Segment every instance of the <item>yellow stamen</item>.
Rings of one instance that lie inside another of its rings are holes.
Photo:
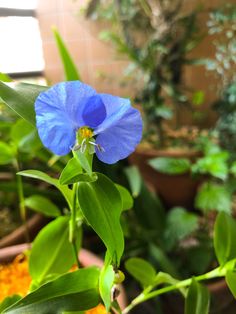
[[[82,139],[91,138],[93,137],[93,133],[92,129],[88,128],[90,127],[85,126],[83,128],[82,126],[79,130],[79,134]]]

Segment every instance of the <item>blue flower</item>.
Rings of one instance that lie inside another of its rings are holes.
[[[86,151],[91,153],[95,152],[98,158],[105,163],[112,164],[120,160],[125,158],[133,152],[141,139],[142,133],[142,119],[139,111],[132,107],[128,99],[118,97],[107,94],[99,94],[91,87],[78,81],[58,83],[46,91],[40,93],[35,103],[36,119],[38,131],[40,137],[45,147],[58,155],[66,155],[73,149],[78,149],[82,152]]]

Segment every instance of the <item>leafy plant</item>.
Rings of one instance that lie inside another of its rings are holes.
[[[112,29],[101,32],[101,39],[112,42],[118,52],[129,60],[129,64],[125,72],[126,76],[125,82],[130,81],[136,88],[135,101],[141,105],[145,114],[146,126],[146,134],[148,141],[158,145],[157,135],[159,139],[159,145],[165,145],[165,133],[163,130],[163,122],[171,119],[175,113],[178,123],[180,111],[182,107],[191,107],[189,98],[188,96],[189,92],[183,80],[183,67],[187,65],[197,63],[197,60],[189,59],[189,52],[201,41],[202,35],[199,36],[197,16],[200,11],[198,7],[189,13],[184,14],[182,8],[185,2],[181,0],[171,1],[167,0],[163,1],[151,1],[147,0],[143,1],[130,0],[120,1],[100,1],[98,0],[89,2],[86,12],[87,17],[94,19],[98,19],[109,21]]]

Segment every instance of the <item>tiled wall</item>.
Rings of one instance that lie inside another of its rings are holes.
[[[125,88],[120,86],[119,81],[125,68],[127,63],[119,58],[109,44],[103,42],[98,39],[99,32],[107,26],[90,21],[84,19],[81,10],[86,4],[87,0],[38,0],[38,15],[43,43],[43,47],[46,67],[45,74],[48,80],[52,83],[58,82],[63,80],[63,73],[62,66],[54,40],[50,26],[55,25],[64,39],[80,71],[83,81],[94,86],[98,91],[112,93],[127,96],[131,96],[133,92],[131,88]],[[214,80],[211,74],[207,76],[203,67],[188,67],[185,71],[185,76],[187,85],[192,86],[197,90],[207,90],[203,111],[210,107],[212,102],[216,97],[216,91],[210,89]],[[194,52],[194,57],[209,57],[213,52],[213,46],[207,37]],[[182,116],[182,123],[191,123],[191,113],[183,109]],[[211,112],[205,120],[203,124],[211,126],[215,119],[215,115]],[[202,29],[206,31],[206,24],[207,16],[206,14],[201,17]],[[221,0],[209,0],[207,5],[212,7],[221,2]],[[187,10],[193,3],[193,1],[187,1]],[[107,77],[105,80],[103,74],[103,72]],[[200,2],[204,0],[194,0]]]
[[[119,84],[115,78],[120,77],[127,63],[117,59],[116,54],[110,45],[99,40],[98,37],[100,31],[104,26],[84,19],[81,10],[85,5],[87,1],[77,0],[38,0],[38,10],[37,10],[43,44],[43,48],[45,61],[45,74],[47,79],[52,83],[58,82],[63,80],[63,69],[55,43],[51,29],[52,26],[56,26],[65,41],[68,48],[81,74],[83,81],[94,86],[99,92],[118,93],[122,93],[128,96],[128,92],[120,88]]]

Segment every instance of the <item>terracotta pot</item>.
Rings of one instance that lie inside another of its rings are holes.
[[[2,248],[13,245],[23,243],[27,240],[26,239],[25,226],[22,225],[6,236],[0,239],[0,248]],[[34,214],[31,218],[27,220],[27,227],[29,234],[30,240],[32,241],[39,231],[49,220],[50,219],[40,214]]]
[[[16,256],[25,251],[31,248],[30,244],[23,243],[25,244],[20,244],[3,248],[0,249],[0,263],[8,263],[12,261]],[[103,261],[97,256],[91,252],[85,249],[81,249],[79,254],[79,258],[80,262],[84,267],[93,266],[97,266],[101,268],[103,265]],[[127,301],[125,292],[121,284],[119,287],[120,294],[117,299],[121,308],[124,309],[127,305]]]
[[[131,155],[129,159],[132,164],[136,165],[139,169],[145,181],[160,197],[163,202],[164,206],[168,209],[177,206],[182,206],[189,209],[194,209],[194,200],[196,193],[198,187],[201,181],[199,180],[193,179],[190,173],[187,173],[179,175],[170,175],[161,173],[155,170],[147,163],[149,159],[161,157],[188,158],[192,162],[199,156],[200,156],[199,152],[194,151],[174,150],[166,150],[144,149],[140,147]]]
[[[205,283],[211,295],[210,314],[236,314],[236,302],[226,283],[224,279],[219,279],[212,283]],[[179,293],[171,294],[167,294],[162,297],[163,303],[163,309],[165,314],[184,314],[184,299]]]

